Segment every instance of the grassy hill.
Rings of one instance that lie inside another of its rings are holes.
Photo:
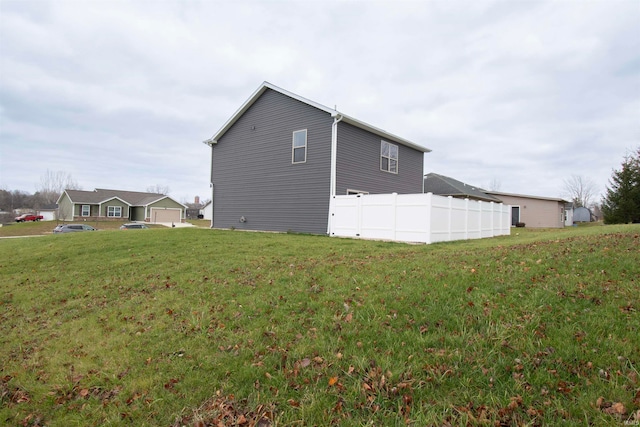
[[[123,232],[115,230],[0,241],[0,424],[28,426],[111,425],[161,426],[252,425],[268,426],[315,425],[614,425],[640,422],[640,225],[567,228],[559,231],[514,229],[511,236],[424,246],[301,235],[256,233],[202,229],[159,229]]]

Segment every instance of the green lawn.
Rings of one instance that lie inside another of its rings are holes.
[[[201,228],[159,229],[125,232],[114,230],[19,239],[0,239],[0,424],[26,426],[90,426],[113,425],[158,426],[258,425],[263,426],[352,425],[476,426],[637,425],[640,421],[640,225],[580,227],[555,230],[514,229],[509,237],[428,245],[416,245],[289,234],[252,233]]]

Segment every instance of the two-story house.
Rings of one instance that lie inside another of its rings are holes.
[[[418,193],[422,192],[423,158],[429,149],[268,83],[264,82],[226,123],[210,139],[203,141],[211,147],[212,227],[257,230],[302,232],[320,234],[327,233],[330,225],[330,202],[334,195],[361,193]]]

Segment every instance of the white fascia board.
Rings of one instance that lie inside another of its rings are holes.
[[[331,115],[331,117],[342,116],[343,121],[357,127],[375,134],[392,142],[396,142],[424,153],[431,152],[431,150],[427,148],[373,126],[318,103],[281,88],[266,81],[260,85],[260,86],[245,102],[234,114],[210,139],[203,141],[206,144],[211,146],[216,144],[219,139],[255,102],[267,89],[270,89],[323,111]]]
[[[566,200],[559,198],[546,197],[542,196],[527,195],[514,193],[510,193],[494,191],[485,191],[486,194],[495,195],[500,196],[500,195],[504,196],[508,196],[533,199],[542,200],[561,202],[568,203]]]
[[[113,196],[103,200],[97,204],[101,205],[115,199],[119,200],[129,206],[133,206],[130,203],[124,200],[117,196]]]
[[[67,190],[64,190],[62,194],[59,197],[55,203],[59,205],[62,198],[66,193],[71,203],[74,203],[70,196],[67,192]]]
[[[169,199],[181,206],[185,209],[187,209],[189,208],[185,205],[168,196],[165,195],[165,196],[159,198],[148,203],[142,206],[147,207],[148,207],[153,204],[165,199]]]
[[[426,153],[431,152],[432,150],[412,142],[393,134],[346,115],[341,114],[343,117],[343,121],[357,127],[375,134],[385,139],[389,142],[396,142],[414,149]]]

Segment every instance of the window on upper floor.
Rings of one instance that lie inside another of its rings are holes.
[[[293,131],[292,146],[292,163],[306,163],[307,141],[307,131],[305,128],[304,130]]]
[[[380,167],[382,171],[393,173],[398,173],[398,146],[385,141],[381,141],[381,152]]]

